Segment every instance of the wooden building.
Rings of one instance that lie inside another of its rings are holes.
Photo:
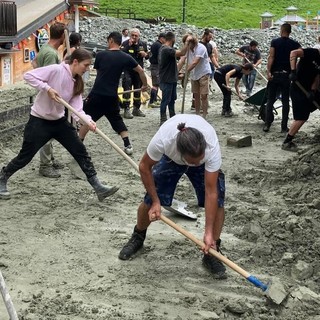
[[[48,1],[38,0],[26,0],[4,1],[0,0],[0,16],[5,18],[0,21],[0,88],[21,81],[24,73],[32,68],[31,62],[35,57],[41,46],[48,41],[50,25],[56,21],[75,26],[81,12],[80,7],[82,10],[90,9],[95,3],[89,0],[85,1],[74,1],[52,0]]]

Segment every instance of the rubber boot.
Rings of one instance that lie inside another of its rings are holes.
[[[117,192],[119,188],[117,187],[106,186],[102,184],[101,183],[97,177],[96,175],[88,179],[88,181],[91,185],[96,193],[99,201],[103,201],[106,197],[110,196],[116,192]]]
[[[10,194],[7,189],[7,182],[10,176],[6,173],[5,172],[3,167],[0,173],[0,199],[10,199]]]

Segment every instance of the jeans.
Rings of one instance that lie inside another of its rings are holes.
[[[168,105],[169,113],[170,117],[173,117],[175,114],[175,101],[177,98],[177,82],[173,82],[175,83],[160,83],[160,88],[162,91],[162,98],[160,106],[160,114],[162,115],[166,114],[166,110]]]
[[[279,91],[281,92],[282,110],[282,117],[281,128],[286,129],[288,125],[289,109],[290,109],[289,102],[289,96],[290,86],[289,73],[279,72],[275,72],[272,79],[268,81],[267,90],[267,94],[266,117],[266,124],[270,125],[273,121],[273,107],[274,103],[277,99]]]
[[[171,159],[164,154],[161,159],[152,169],[152,173],[160,202],[164,206],[171,206],[172,204],[173,196],[177,185],[181,177],[186,174],[193,186],[197,197],[199,207],[205,207],[205,164],[198,166],[194,166],[180,165],[171,160]],[[225,197],[225,177],[223,172],[219,170],[217,185],[218,197],[218,207],[224,207]],[[144,202],[149,205],[151,205],[152,201],[148,193],[144,196]]]
[[[253,89],[256,77],[257,72],[254,68],[248,75],[243,75],[242,77],[242,81],[246,89],[246,94],[249,95],[252,93],[252,89]]]

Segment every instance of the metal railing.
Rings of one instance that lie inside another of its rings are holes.
[[[107,16],[112,16],[117,18],[136,19],[136,14],[130,9],[122,9],[104,8],[99,8],[99,12]]]

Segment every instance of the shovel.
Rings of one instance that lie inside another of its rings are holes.
[[[237,90],[235,90],[232,88],[231,88],[224,84],[221,85],[226,88],[228,91],[230,89],[231,92],[237,96],[238,96],[238,97],[241,101],[245,101],[244,100],[236,91]]]
[[[243,276],[250,282],[263,291],[270,300],[279,305],[286,298],[287,294],[283,286],[279,281],[271,285],[271,283],[267,285],[228,259],[213,249],[209,249],[209,253],[224,263],[236,272]],[[201,248],[204,248],[204,243],[198,239],[189,232],[184,229],[163,215],[159,218],[165,223],[192,241],[196,244]],[[139,171],[138,166],[132,159],[128,156],[111,140],[97,128],[96,132],[104,139],[121,155],[131,164],[133,168]],[[86,119],[80,114],[71,106],[61,98],[58,98],[61,103],[67,108],[74,113],[83,121],[88,123]]]
[[[174,199],[172,205],[164,208],[172,213],[176,213],[185,217],[192,219],[197,219],[197,216],[190,211],[185,210],[186,203],[182,202]],[[114,148],[123,158],[129,162],[131,166],[139,172],[139,169],[137,164],[120,148],[108,137],[103,133],[100,129],[96,128],[95,133],[99,134],[102,138]],[[80,179],[86,179],[85,176],[76,161],[72,162],[69,166],[70,169],[75,176]],[[64,105],[67,109],[78,116],[84,123],[89,124],[87,120],[78,112],[74,108],[61,98],[58,98],[60,103]]]
[[[295,82],[295,83],[303,93],[307,96],[308,96],[308,92],[301,84],[297,79]],[[316,108],[318,108],[320,111],[320,107],[318,103],[314,100],[312,102]]]

